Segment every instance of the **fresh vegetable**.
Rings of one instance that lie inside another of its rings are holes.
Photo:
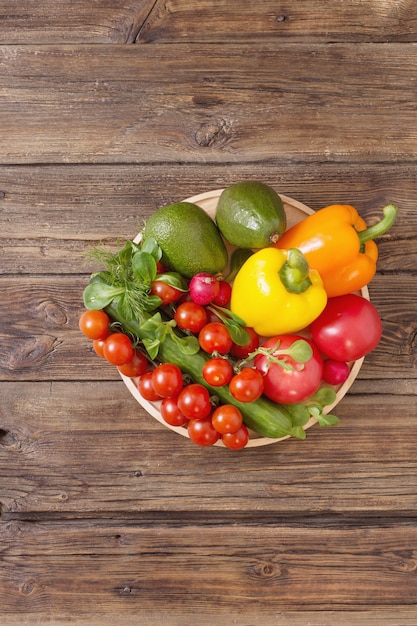
[[[192,301],[190,302],[182,302],[177,308],[174,315],[174,319],[177,325],[181,330],[185,330],[197,334],[207,324],[208,320],[206,309],[201,305]]]
[[[380,222],[368,228],[365,221],[359,215],[356,209],[349,205],[331,205],[310,215],[286,231],[275,245],[281,249],[298,248],[305,256],[310,267],[318,271],[322,279],[328,296],[332,297],[347,294],[359,290],[370,282],[376,271],[376,264],[378,257],[378,248],[374,240],[388,231],[396,219],[397,209],[392,203],[383,208],[384,217]]]
[[[119,372],[125,376],[132,378],[140,377],[146,370],[149,364],[148,360],[145,355],[141,353],[138,349],[135,349],[133,353],[132,359],[127,363],[123,365],[118,366]]]
[[[212,322],[204,326],[199,333],[198,340],[201,348],[206,352],[210,354],[217,353],[223,355],[227,354],[231,349],[233,342],[229,332],[225,325],[221,322]]]
[[[169,397],[163,399],[160,406],[160,412],[162,417],[167,424],[177,427],[185,425],[188,421],[179,408],[178,405],[177,397]]]
[[[198,445],[203,446],[211,446],[219,440],[220,434],[216,431],[209,416],[204,419],[191,419],[188,423],[188,433],[191,440]]]
[[[210,385],[215,387],[222,386],[229,383],[233,376],[233,370],[232,366],[228,360],[222,357],[218,357],[207,360],[202,369],[202,374],[206,382]]]
[[[219,294],[220,288],[220,284],[216,277],[206,272],[201,272],[194,275],[191,279],[189,285],[189,289],[190,295],[193,301],[201,305],[207,305],[213,301]]]
[[[378,344],[382,335],[382,324],[377,309],[368,299],[356,294],[346,294],[346,295],[330,298],[323,312],[310,326],[310,330],[313,341],[326,356],[335,360],[348,362],[357,360],[372,351]]]
[[[219,405],[213,412],[212,417],[212,423],[214,427],[220,434],[234,433],[242,427],[243,419],[240,411],[235,405],[230,404]]]
[[[248,430],[244,424],[235,432],[233,433],[227,433],[222,435],[222,441],[226,448],[235,450],[244,448],[247,444],[249,439],[249,434]]]
[[[178,300],[181,296],[183,292],[180,290],[172,286],[163,280],[159,279],[160,280],[155,280],[151,283],[150,294],[159,297],[162,305],[165,305]]]
[[[93,340],[93,349],[96,354],[100,357],[104,359],[103,348],[104,350],[104,343],[105,339],[100,339],[96,340]]]
[[[193,383],[186,386],[180,393],[177,400],[178,406],[182,413],[189,419],[204,419],[210,414],[212,407],[209,393],[206,387],[198,383]]]
[[[156,392],[154,389],[152,379],[153,371],[149,371],[140,376],[138,383],[138,390],[141,395],[144,399],[149,401],[154,402],[158,401],[162,399]]]
[[[323,364],[323,381],[329,384],[334,385],[339,385],[344,383],[347,379],[350,373],[350,369],[347,363],[339,361],[332,359],[326,359]]]
[[[84,311],[79,320],[79,328],[84,335],[90,339],[95,340],[103,340],[108,336],[109,332],[108,328],[110,323],[110,320],[107,314],[101,310],[87,310],[89,311]]]
[[[287,251],[269,247],[255,253],[246,261],[237,274],[232,288],[231,311],[243,319],[247,326],[253,327],[258,334],[268,337],[280,334],[295,332],[304,328],[322,312],[328,299],[320,277],[316,270],[310,270],[302,253],[294,248]]]
[[[258,399],[262,394],[264,390],[264,379],[260,372],[253,368],[249,367],[243,367],[231,380],[229,386],[230,392],[235,399],[242,402],[252,402]]]
[[[118,333],[112,333],[104,340],[103,349],[103,356],[111,364],[119,366],[129,363],[133,358],[134,353],[131,341],[124,333],[116,332]]]
[[[216,305],[221,307],[225,307],[229,305],[231,296],[231,286],[228,281],[223,280],[219,282],[219,293],[215,297],[212,302]]]
[[[176,396],[179,394],[183,387],[183,383],[182,372],[178,366],[170,363],[162,363],[154,368],[152,375],[152,385],[156,393],[160,396],[164,398]]]
[[[230,355],[236,358],[241,359],[245,359],[248,355],[259,347],[260,341],[259,336],[253,328],[248,327],[244,327],[245,331],[248,333],[249,339],[247,342],[242,345],[237,344],[234,342],[230,351]]]
[[[216,221],[221,232],[227,241],[240,248],[264,248],[280,238],[286,227],[286,216],[281,198],[270,186],[258,181],[243,181],[232,185],[223,190],[219,198],[216,211]]]
[[[234,399],[227,384],[218,387],[208,384],[203,375],[203,369],[212,354],[201,349],[197,338],[187,330],[183,333],[172,316],[176,306],[164,306],[161,298],[151,293],[152,282],[163,276],[163,281],[185,292],[183,278],[174,272],[166,273],[160,265],[161,250],[154,240],[149,239],[139,245],[129,242],[115,255],[104,254],[106,270],[93,275],[84,292],[84,302],[87,309],[94,310],[104,308],[111,321],[110,328],[125,337],[124,341],[128,340],[133,354],[134,348],[146,351],[150,360],[178,366],[185,380],[193,382],[182,389],[177,397],[177,406],[184,416],[194,422],[193,415],[198,414],[199,421],[209,419],[213,404],[232,404],[241,411],[245,426],[263,436],[274,438],[289,436],[305,439],[304,427],[312,415],[323,425],[333,423],[336,418],[323,414],[324,407],[334,401],[335,393],[330,389],[305,404],[284,405],[273,403],[263,396],[252,402],[241,402]],[[221,321],[216,323],[228,332],[232,344],[245,345],[252,339],[245,329],[243,319],[228,309],[210,304],[210,313],[215,312]],[[161,395],[156,392],[152,382],[153,370],[142,373],[138,381],[138,389],[142,396],[151,402],[162,401]],[[193,385],[204,389],[198,393],[205,398],[204,409],[199,406],[198,395],[194,393],[187,413],[185,398],[190,395]],[[244,439],[244,430],[241,426],[239,441],[235,442],[236,446],[241,446]],[[208,350],[213,350],[213,340],[211,346],[205,345]],[[185,295],[180,300],[184,304]]]
[[[275,402],[284,404],[299,403],[313,396],[321,384],[323,371],[323,361],[318,349],[311,341],[298,335],[281,335],[270,339],[264,343],[260,352],[255,358],[255,368],[263,375],[264,387],[264,395]]]
[[[244,421],[247,427],[265,437],[278,438],[288,436],[304,439],[306,434],[302,427],[307,423],[311,415],[311,407],[302,405],[283,406],[275,403],[262,396],[257,401],[249,403],[243,403],[234,399],[227,386],[215,387],[207,384],[202,374],[203,366],[211,357],[201,350],[190,355],[186,355],[178,349],[178,344],[169,333],[159,345],[158,357],[161,361],[173,363],[179,366],[184,375],[189,377],[195,382],[206,386],[210,393],[225,404],[230,403],[238,407],[242,413]],[[120,301],[116,298],[108,307],[110,317],[120,323],[126,331],[137,337],[143,333],[143,329],[136,320],[128,319],[124,317]],[[328,391],[327,396],[322,400],[317,400],[314,405],[317,419],[329,419],[323,413],[324,407],[334,401],[335,394]],[[143,378],[149,373],[145,373],[139,380],[138,388]]]
[[[162,262],[168,268],[177,272],[190,279],[199,272],[208,272],[215,275],[223,271],[227,264],[228,258],[226,247],[216,225],[202,208],[195,204],[187,202],[179,202],[160,208],[150,216],[146,222],[143,234],[145,245],[148,239],[155,240],[158,244],[162,251]]]

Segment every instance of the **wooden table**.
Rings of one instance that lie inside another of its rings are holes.
[[[333,1],[264,2],[183,0],[71,0],[0,0],[0,235],[1,239],[0,444],[1,483],[0,608],[1,624],[166,625],[216,624],[310,626],[342,625],[413,626],[417,623],[417,425],[416,418],[417,114],[417,2]],[[245,179],[258,179],[316,209],[334,203],[352,203],[369,223],[377,220],[385,203],[396,202],[399,218],[390,232],[379,240],[380,259],[369,291],[383,321],[384,335],[377,349],[367,357],[356,383],[337,408],[340,425],[330,429],[311,428],[305,442],[294,440],[235,453],[218,448],[200,448],[168,430],[145,413],[127,391],[114,368],[96,357],[78,329],[83,290],[93,269],[85,254],[99,241],[111,245],[132,237],[159,206]]]

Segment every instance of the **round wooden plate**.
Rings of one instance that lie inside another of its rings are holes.
[[[143,408],[153,417],[167,428],[183,436],[188,437],[188,433],[186,427],[175,427],[167,424],[163,419],[160,413],[159,408],[160,402],[150,402],[144,399],[139,393],[137,386],[137,380],[129,378],[121,374],[122,379],[131,393]],[[287,229],[301,220],[307,215],[315,212],[307,206],[287,196],[280,194],[285,210],[287,218]],[[224,189],[217,189],[188,198],[184,201],[194,203],[200,206],[213,220],[215,217],[216,209],[219,197]],[[350,364],[350,374],[347,380],[336,389],[336,399],[332,404],[325,407],[324,412],[326,414],[330,413],[334,407],[338,404],[348,391],[356,378],[363,363],[364,357]],[[276,439],[263,437],[255,433],[251,432],[249,441],[246,447],[254,447],[272,444],[289,438],[289,436]],[[315,419],[312,417],[304,427],[305,431],[316,423]],[[369,293],[366,286],[359,293],[364,297],[369,299]],[[220,439],[215,445],[224,447]],[[133,240],[136,242],[140,241],[140,234]]]

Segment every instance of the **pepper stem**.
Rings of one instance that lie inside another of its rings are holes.
[[[383,210],[384,218],[374,225],[362,231],[358,231],[358,235],[361,245],[369,241],[379,237],[385,233],[390,229],[394,222],[396,218],[397,212],[397,207],[392,204],[384,206]]]
[[[301,293],[307,290],[312,284],[312,283],[309,277],[309,265],[303,253],[298,248],[292,248],[288,250],[287,259],[279,271],[279,275],[282,283],[288,292],[293,293]]]

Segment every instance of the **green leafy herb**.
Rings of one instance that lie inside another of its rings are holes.
[[[154,258],[150,253],[141,250],[135,253],[132,258],[132,269],[135,279],[148,286],[150,286],[157,274],[156,262]]]
[[[110,304],[110,303],[115,297],[124,293],[124,289],[120,287],[115,287],[103,282],[96,281],[89,283],[85,289],[83,295],[84,305],[86,309],[95,310],[103,309]]]
[[[251,353],[237,365],[235,369],[239,370],[258,355],[262,355],[267,358],[266,369],[273,363],[280,365],[283,369],[289,371],[294,370],[294,366],[282,357],[284,356],[289,356],[299,364],[298,370],[303,369],[305,363],[311,359],[313,352],[310,344],[303,339],[297,340],[287,348],[281,350],[279,349],[280,341],[278,340],[274,347],[267,348],[261,346]]]
[[[168,272],[166,273],[158,274],[155,279],[156,280],[161,281],[179,290],[184,292],[188,291],[188,284],[184,277],[180,274],[176,272]]]

